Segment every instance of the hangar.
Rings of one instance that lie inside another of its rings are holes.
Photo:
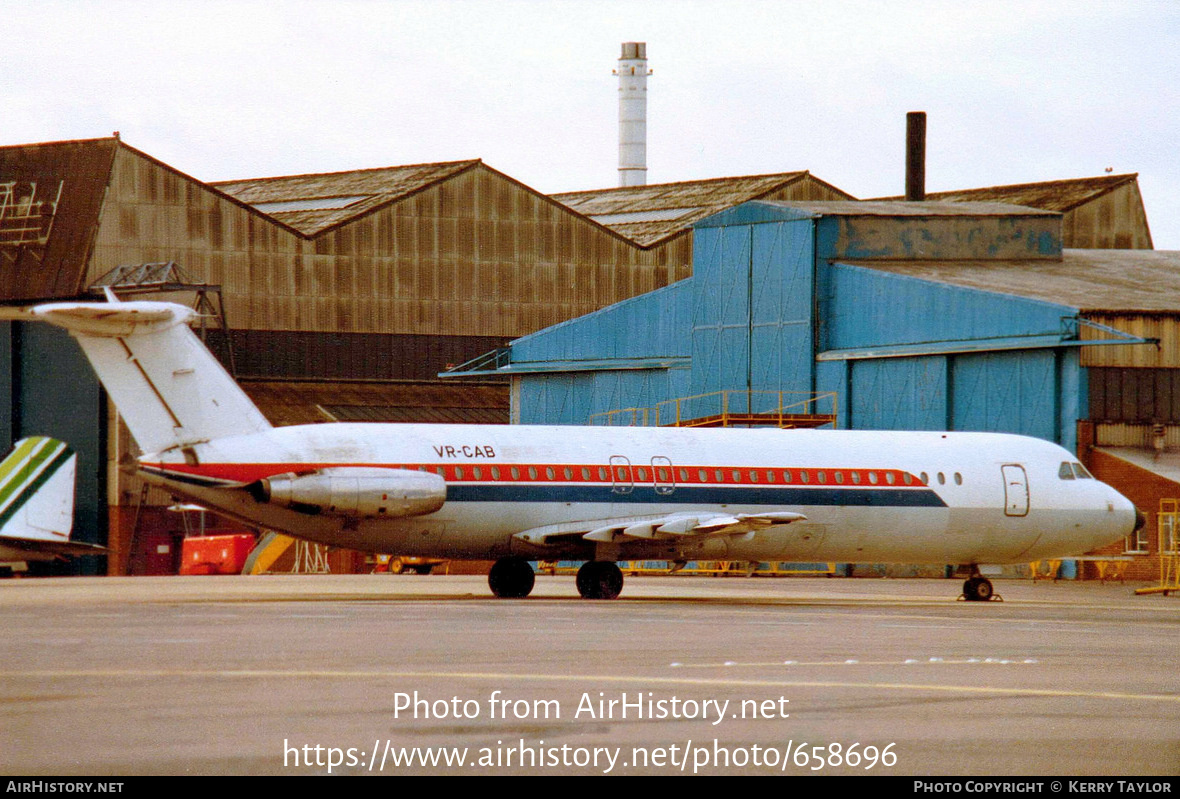
[[[276,424],[334,420],[508,422],[508,390],[503,383],[456,385],[438,381],[436,373],[514,338],[688,277],[691,267],[691,220],[751,198],[842,198],[850,196],[802,171],[663,186],[682,211],[662,216],[658,241],[640,236],[613,216],[598,221],[493,169],[479,159],[210,183],[200,181],[114,137],[0,147],[0,301],[24,302],[84,295],[103,284],[123,293],[153,291],[190,303],[198,293],[214,295],[222,323],[208,330],[209,341],[269,418]],[[131,557],[133,531],[147,536],[140,549],[167,552],[158,569],[172,564],[181,521],[165,510],[172,500],[117,468],[134,447],[72,342],[56,331],[12,323],[0,338],[2,445],[34,432],[70,440],[81,457],[76,534],[81,541],[109,543],[111,573],[146,568]]]
[[[926,193],[925,199],[933,201],[972,202],[1000,202],[1062,213],[1062,239],[1064,248],[1113,249],[1152,249],[1153,245],[1137,174],[1121,174],[1023,184],[1017,184]],[[890,197],[883,200],[899,200],[903,197]]]
[[[223,319],[207,335],[261,408],[277,424],[335,420],[508,422],[509,393],[498,370],[485,370],[488,382],[439,381],[437,372],[522,336],[636,297],[634,313],[650,313],[652,297],[681,296],[695,265],[721,263],[694,256],[694,225],[750,202],[852,201],[852,196],[803,171],[544,195],[476,160],[206,183],[114,138],[0,147],[0,299],[16,302],[83,295],[105,281],[122,292],[159,291],[187,302],[204,291],[214,294]],[[82,457],[77,530],[80,540],[110,543],[112,574],[132,567],[130,541],[135,528],[159,534],[157,548],[175,541],[181,521],[164,510],[172,498],[143,488],[117,466],[134,448],[71,341],[57,331],[14,323],[0,342],[0,409],[7,443],[27,433],[51,433],[72,442]],[[1151,246],[1134,175],[981,190],[1043,208],[1069,195],[1071,214],[1124,246]],[[699,386],[684,383],[683,352],[659,357],[678,367],[666,371],[639,369],[627,379],[671,380],[672,390],[650,389],[649,396],[684,396]],[[725,353],[736,335],[728,321],[714,326],[716,351]],[[780,347],[791,343],[801,318],[776,322]],[[620,386],[609,410],[641,401]],[[1105,387],[1120,397],[1126,377],[1109,373]],[[849,406],[842,396],[839,413],[865,417],[866,405]],[[1078,246],[1106,240],[1089,234],[1077,237]],[[767,349],[759,338],[750,365]],[[1068,429],[1068,412],[1054,423]]]
[[[792,403],[814,423],[861,429],[969,430],[1015,432],[1050,439],[1081,453],[1097,474],[1121,488],[1147,511],[1156,509],[1159,498],[1136,489],[1132,470],[1145,468],[1126,447],[1143,446],[1145,435],[1174,436],[1180,412],[1180,351],[1175,326],[1180,314],[1180,252],[1063,249],[1061,213],[992,202],[923,201],[811,202],[753,201],[704,218],[694,224],[693,277],[516,340],[496,355],[453,373],[511,376],[513,421],[528,424],[692,424],[734,411],[735,402],[765,425]],[[1131,576],[1154,578],[1159,556],[1152,527],[1119,550],[1137,554]],[[1155,486],[1157,490],[1180,496],[1180,484]]]

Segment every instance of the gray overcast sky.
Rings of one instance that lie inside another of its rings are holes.
[[[649,83],[648,180],[658,182],[803,169],[861,198],[903,192],[905,111],[928,111],[927,187],[931,191],[1137,171],[1157,249],[1180,249],[1180,167],[1175,152],[1180,105],[1180,2],[1173,0],[1036,2],[970,1],[695,2],[402,0],[181,2],[0,0],[0,144],[105,136],[118,129],[126,142],[203,181],[477,158],[544,193],[617,185],[617,80],[611,75],[622,41],[646,41],[653,75]]]

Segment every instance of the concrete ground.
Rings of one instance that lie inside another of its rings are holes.
[[[1004,603],[955,602],[960,581],[913,579],[630,577],[618,601],[578,599],[571,576],[540,577],[530,599],[495,600],[480,576],[293,576],[25,579],[0,581],[0,771],[8,775],[528,773],[849,773],[923,775],[1173,775],[1180,773],[1180,597],[1133,596],[1131,584],[995,582]]]

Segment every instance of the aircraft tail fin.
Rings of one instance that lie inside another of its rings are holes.
[[[40,320],[66,329],[76,338],[142,451],[149,454],[219,438],[265,431],[272,426],[186,323],[197,314],[192,309],[173,303],[149,301],[115,302],[106,303],[72,302],[44,304],[25,309],[3,309],[0,319]]]
[[[63,442],[48,437],[31,437],[20,440],[0,465],[0,537],[30,541],[68,543],[73,521],[75,479],[77,455]]]

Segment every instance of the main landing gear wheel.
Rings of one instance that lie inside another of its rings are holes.
[[[986,578],[979,576],[974,576],[965,581],[963,587],[963,598],[969,601],[988,601],[994,598],[994,594],[993,587],[990,581]]]
[[[490,570],[488,578],[489,587],[495,596],[499,598],[524,598],[530,594],[535,584],[535,574],[529,562],[523,558],[515,557],[509,557],[497,560]]]
[[[617,597],[623,588],[623,574],[614,562],[606,561],[588,561],[580,568],[576,576],[576,585],[580,595],[587,599],[613,599]]]

